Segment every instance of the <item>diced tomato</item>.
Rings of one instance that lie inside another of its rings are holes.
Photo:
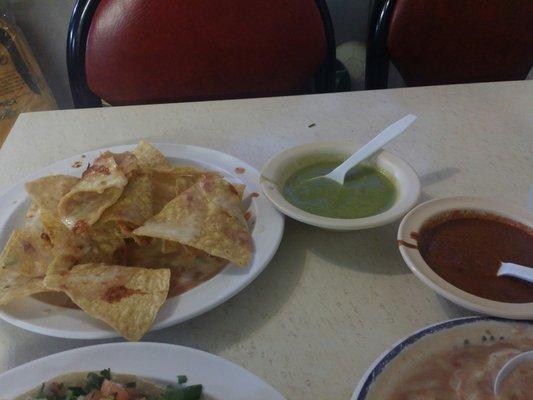
[[[117,400],[129,400],[129,396],[127,390],[121,385],[117,383],[107,380],[102,383],[101,391],[104,396],[113,396]]]

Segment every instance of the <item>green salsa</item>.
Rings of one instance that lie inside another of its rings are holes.
[[[303,210],[316,215],[333,218],[350,219],[361,218],[382,213],[392,206],[396,198],[396,188],[394,182],[383,172],[371,166],[365,165],[360,165],[351,170],[347,176],[343,186],[329,179],[310,179],[328,174],[341,163],[338,161],[321,161],[300,169],[291,175],[286,181],[283,188],[284,197],[293,205]]]

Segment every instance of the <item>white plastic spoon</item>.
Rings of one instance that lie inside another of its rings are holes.
[[[500,267],[497,273],[497,276],[510,276],[524,280],[533,283],[533,268],[527,267],[512,263],[506,263],[502,262]]]
[[[374,154],[387,144],[393,140],[403,132],[410,124],[418,118],[413,115],[408,115],[387,127],[369,142],[352,155],[332,171],[324,176],[314,178],[312,179],[325,178],[333,180],[342,185],[344,184],[345,177],[348,172],[358,164]]]
[[[521,353],[507,361],[498,373],[494,381],[493,390],[496,395],[497,395],[500,389],[503,382],[516,367],[521,363],[529,360],[533,360],[533,350]]]

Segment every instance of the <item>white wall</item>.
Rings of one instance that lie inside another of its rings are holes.
[[[23,31],[52,90],[60,107],[65,108],[72,107],[66,69],[65,55],[67,31],[68,24],[74,0],[11,0],[10,3],[18,24]],[[337,44],[350,40],[364,40],[366,33],[369,0],[327,0],[334,26]]]
[[[334,27],[337,45],[352,40],[365,41],[367,32],[369,8],[370,0],[326,0],[330,12]]]
[[[18,25],[22,30],[30,45],[48,83],[54,93],[59,106],[63,108],[71,108],[72,104],[68,82],[65,57],[67,30],[69,20],[74,0],[11,0],[11,9]]]

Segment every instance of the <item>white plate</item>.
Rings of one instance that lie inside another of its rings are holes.
[[[221,172],[229,181],[246,184],[245,196],[248,200],[248,210],[252,215],[250,221],[255,250],[251,265],[245,268],[240,268],[231,264],[210,280],[179,296],[169,299],[160,310],[151,331],[160,329],[180,323],[210,310],[236,294],[256,278],[266,266],[276,252],[283,234],[284,220],[282,215],[276,211],[263,195],[251,198],[250,193],[260,193],[259,182],[259,172],[249,165],[232,156],[214,150],[187,145],[165,144],[155,144],[173,164],[191,164]],[[103,323],[90,317],[82,311],[54,306],[29,297],[13,301],[0,308],[0,318],[23,329],[50,336],[79,339],[97,339],[117,337],[116,332]],[[92,151],[69,158],[42,169],[26,178],[0,195],[0,249],[4,246],[14,228],[21,225],[30,201],[24,189],[24,183],[42,176],[53,174],[70,174],[79,176],[86,166],[103,151],[121,152],[133,150],[136,145],[126,145]],[[72,166],[78,161],[82,161],[82,165],[77,168]]]
[[[453,319],[434,324],[421,329],[395,343],[376,359],[362,377],[352,396],[352,400],[381,400],[389,388],[396,383],[401,382],[403,374],[419,361],[430,359],[432,355],[444,351],[448,351],[454,346],[461,346],[466,338],[472,343],[482,343],[485,336],[485,341],[498,340],[501,335],[507,338],[521,338],[525,336],[533,340],[533,321],[514,321],[491,317],[476,316]]]
[[[176,383],[176,375],[185,375],[189,378],[187,384],[203,384],[205,400],[281,400],[285,398],[273,388],[251,373],[239,366],[217,356],[201,351],[181,346],[155,343],[115,343],[84,347],[51,355],[20,366],[0,375],[0,395],[7,400],[11,400],[58,376],[74,372],[97,371],[110,367],[112,373],[121,373],[132,374],[163,385]]]
[[[413,232],[417,234],[425,223],[441,214],[455,210],[467,210],[498,215],[518,222],[533,228],[533,213],[519,207],[492,199],[479,197],[450,197],[448,198],[436,199],[420,204],[405,216],[399,227],[397,239],[401,243],[411,244],[415,247],[409,247],[402,244],[399,245],[400,252],[405,262],[414,274],[425,284],[442,296],[458,305],[479,313],[515,319],[533,319],[533,303],[508,303],[490,300],[471,294],[454,286],[435,273],[425,261],[420,253],[412,236]]]
[[[305,211],[289,203],[282,194],[285,181],[298,169],[320,160],[328,160],[348,157],[361,147],[353,142],[313,142],[288,149],[277,154],[266,163],[261,174],[261,186],[265,194],[278,210],[290,217],[307,224],[330,230],[347,231],[371,228],[388,224],[402,217],[417,201],[420,191],[420,182],[416,173],[409,164],[400,158],[386,151],[381,151],[369,159],[369,163],[373,164],[390,175],[394,180],[398,193],[394,204],[388,209],[379,214],[357,219],[344,219],[319,216]]]

